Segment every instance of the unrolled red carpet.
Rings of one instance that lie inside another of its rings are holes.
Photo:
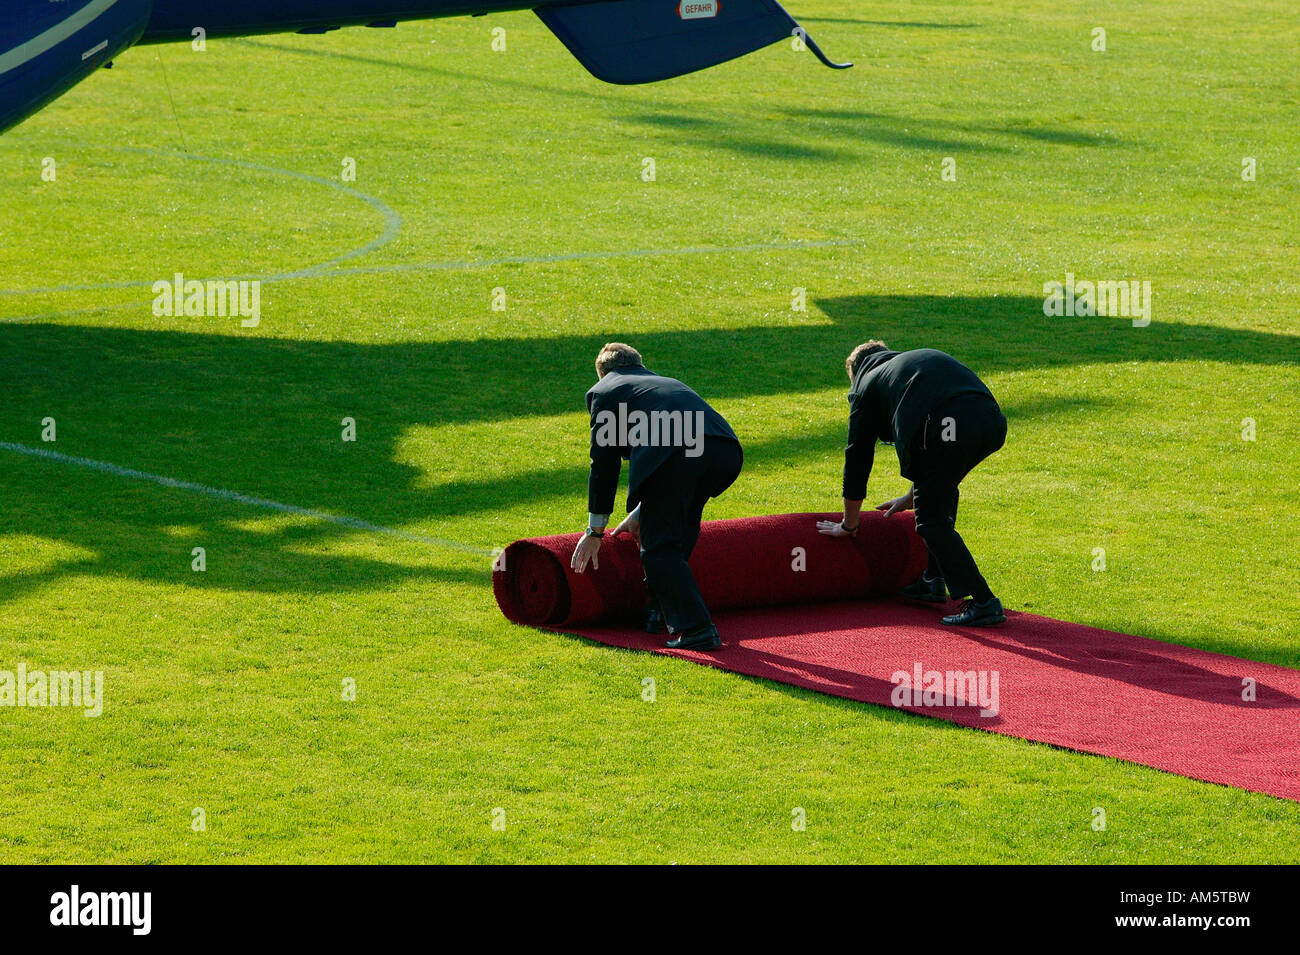
[[[985,730],[1139,763],[1198,779],[1300,801],[1300,671],[1022,613],[1011,613],[999,628],[948,628],[938,623],[942,608],[909,605],[888,597],[919,574],[926,560],[909,512],[887,520],[872,512],[855,541],[830,539],[815,532],[815,520],[838,515],[788,515],[706,523],[691,563],[726,645],[714,653],[666,650],[662,637],[641,633],[631,621],[646,599],[637,551],[629,538],[608,538],[600,551],[601,569],[575,576],[567,565],[578,535],[539,538],[511,544],[493,581],[497,600],[507,618],[620,646],[683,657],[703,664],[846,698],[898,708]]]

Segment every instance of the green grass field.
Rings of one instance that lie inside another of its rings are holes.
[[[491,598],[488,550],[520,537],[580,529],[585,519],[586,391],[600,343],[632,341],[655,370],[687,380],[731,420],[746,446],[746,474],[708,513],[715,518],[838,507],[847,350],[867,337],[952,351],[989,380],[1011,420],[1008,446],[973,474],[963,495],[963,533],[1009,607],[1293,667],[1300,666],[1300,319],[1296,318],[1300,23],[1290,2],[800,3],[790,5],[831,56],[858,63],[839,74],[783,43],[713,70],[650,87],[616,88],[594,81],[529,12],[346,31],[136,49],[0,140],[0,440],[398,528],[390,535],[0,449],[0,668],[104,670],[104,713],[0,707],[0,860],[18,862],[1300,862],[1299,804],[507,624]],[[191,278],[263,276],[260,327],[221,317],[155,317],[150,284],[180,272]],[[1043,283],[1078,277],[1151,281],[1153,322],[1044,316]],[[882,501],[905,488],[883,453],[868,496]],[[506,28],[507,51],[491,51],[491,28]],[[206,572],[191,570],[192,548],[206,548]],[[355,418],[357,441],[341,441],[342,418]],[[642,678],[656,679],[657,701],[641,700]]]

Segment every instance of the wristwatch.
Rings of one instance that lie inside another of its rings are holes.
[[[599,538],[603,538],[604,534],[604,529],[598,531],[593,529],[589,526],[585,532],[585,536]]]

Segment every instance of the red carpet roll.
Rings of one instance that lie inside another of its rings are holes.
[[[859,533],[856,539],[834,539],[818,533],[815,524],[820,519],[838,520],[839,514],[794,514],[705,522],[690,563],[705,600],[712,612],[885,596],[918,578],[926,565],[925,546],[915,532],[912,512],[904,512],[887,519],[874,510],[863,514]],[[637,547],[628,536],[607,537],[599,553],[600,569],[574,575],[568,563],[580,534],[567,534],[517,541],[509,546],[493,578],[494,592],[502,612],[513,622],[544,626],[563,626],[617,621],[641,612],[647,596]]]
[[[494,575],[494,593],[503,612],[512,621],[570,632],[608,645],[643,650],[845,698],[904,710],[983,730],[1121,759],[1200,779],[1300,801],[1300,671],[1008,610],[1007,624],[990,629],[943,626],[939,616],[954,609],[888,600],[862,604],[860,598],[887,595],[919,576],[927,560],[910,512],[887,519],[876,511],[865,515],[857,540],[831,539],[816,532],[815,521],[839,515],[799,514],[706,523],[691,564],[725,643],[716,652],[666,649],[663,634],[648,635],[630,623],[646,599],[639,558],[631,539],[608,539],[600,550],[601,569],[574,576],[568,567],[577,534],[518,541],[506,550],[504,570]]]

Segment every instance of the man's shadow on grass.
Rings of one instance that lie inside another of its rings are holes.
[[[570,496],[581,511],[586,472],[583,395],[594,379],[593,356],[608,338],[628,338],[641,349],[650,368],[685,380],[716,404],[753,397],[846,391],[841,357],[862,340],[878,336],[898,348],[933,346],[953,353],[983,374],[1113,362],[1172,361],[1291,365],[1300,362],[1300,337],[1208,326],[1163,325],[1135,328],[1125,319],[1045,317],[1038,297],[863,296],[820,300],[827,321],[807,324],[640,332],[615,327],[606,334],[366,343],[48,324],[10,324],[0,336],[0,377],[6,384],[0,439],[39,447],[42,419],[58,420],[58,441],[51,450],[441,537],[440,521],[500,511],[503,502],[532,503]],[[478,581],[478,568],[413,566],[319,550],[318,546],[356,534],[348,528],[312,520],[276,527],[264,511],[0,450],[8,529],[70,544],[99,556],[75,561],[71,573],[96,573],[241,590],[316,592],[359,590],[417,576],[452,584]],[[833,488],[846,408],[839,397],[826,403],[824,418],[803,433],[764,438],[733,412],[751,474],[823,454]],[[562,460],[512,422],[573,414],[574,448]],[[1070,414],[1123,395],[1028,398],[1020,409],[1010,402],[1008,415]],[[235,564],[213,562],[203,574],[189,572],[190,544],[238,558]],[[432,452],[413,464],[405,449],[413,429],[442,429],[420,446]],[[21,573],[0,581],[0,600],[48,577]],[[341,441],[343,418],[356,421],[357,441]],[[540,525],[519,527],[520,537],[554,530]]]

